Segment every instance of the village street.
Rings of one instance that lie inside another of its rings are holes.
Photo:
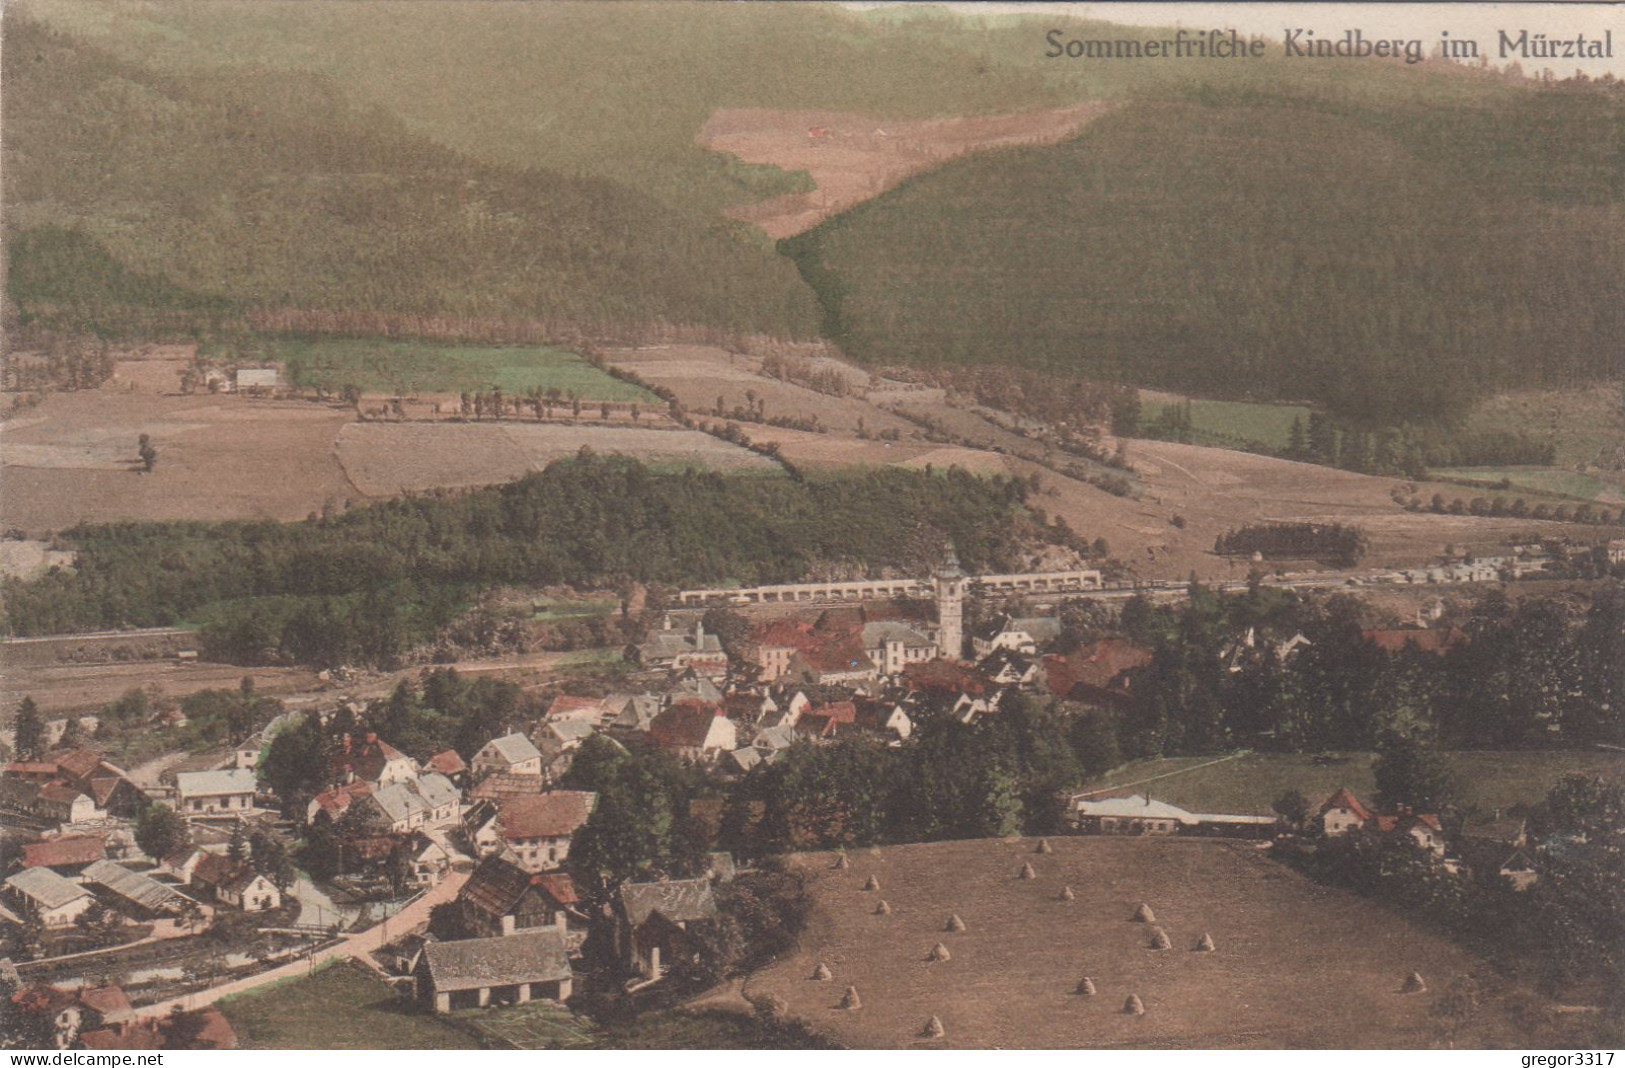
[[[225,997],[247,992],[267,984],[308,974],[318,966],[338,958],[349,957],[374,968],[368,955],[415,926],[428,922],[433,907],[454,900],[468,878],[468,873],[452,870],[437,884],[401,912],[366,930],[347,936],[337,943],[303,958],[264,972],[180,997],[136,1008],[135,1015],[139,1018],[161,1018],[176,1010],[188,1011],[212,1004]]]

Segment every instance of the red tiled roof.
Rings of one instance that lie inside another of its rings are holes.
[[[31,762],[23,761],[14,761],[5,766],[5,775],[9,777],[46,778],[54,777],[57,773],[57,765],[53,762],[35,761]]]
[[[549,719],[577,715],[584,713],[601,714],[604,710],[602,701],[600,698],[559,695],[549,705],[545,716]]]
[[[315,797],[314,801],[331,819],[336,820],[346,811],[352,803],[370,795],[373,785],[363,779],[352,783],[328,789]]]
[[[80,989],[79,1000],[85,1005],[97,1011],[105,1018],[117,1018],[127,1016],[132,1013],[132,1005],[122,988],[115,985],[106,985],[98,987]]]
[[[456,751],[448,749],[429,758],[425,766],[429,770],[449,777],[462,772],[466,770],[466,764]]]
[[[1469,640],[1468,635],[1459,628],[1451,627],[1442,629],[1376,629],[1363,632],[1365,640],[1390,653],[1397,653],[1409,646],[1421,651],[1441,655]]]
[[[544,891],[556,902],[562,906],[577,904],[580,899],[574,886],[572,877],[567,873],[550,873],[534,875],[531,882]]]
[[[1322,815],[1328,811],[1335,808],[1347,809],[1353,813],[1363,822],[1371,820],[1373,816],[1348,788],[1342,788],[1326,799],[1316,812]]]
[[[487,777],[474,786],[470,793],[471,800],[487,800],[503,802],[511,798],[540,794],[546,786],[543,775],[537,774],[497,773]]]
[[[1149,664],[1153,655],[1151,651],[1123,639],[1107,638],[1065,656],[1045,656],[1044,663],[1048,688],[1056,697],[1067,698],[1078,684],[1105,689],[1113,685],[1124,673]]]
[[[860,629],[842,629],[822,632],[818,640],[800,647],[797,651],[808,665],[821,672],[841,672],[868,668],[872,666],[862,642]]]
[[[339,772],[351,771],[360,778],[376,781],[382,773],[386,763],[403,756],[401,752],[372,733],[346,735],[343,746],[334,757],[334,769]]]
[[[804,715],[814,715],[826,717],[834,722],[845,725],[850,725],[856,723],[857,711],[855,703],[849,700],[815,706],[807,711]]]
[[[38,796],[45,800],[69,803],[83,795],[83,791],[67,784],[57,781],[44,783],[39,789]]]
[[[46,841],[25,844],[22,848],[22,864],[23,868],[48,867],[89,864],[105,857],[105,839],[101,836],[90,835],[65,837]]]
[[[825,738],[835,736],[840,726],[839,722],[829,716],[812,713],[804,713],[797,721],[793,728],[795,732],[817,738]]]
[[[752,633],[752,641],[764,646],[785,647],[797,649],[812,641],[813,627],[808,623],[792,620],[778,620],[756,627]]]
[[[1431,814],[1420,814],[1400,813],[1389,815],[1380,815],[1376,817],[1377,827],[1382,833],[1391,833],[1398,827],[1403,826],[1405,821],[1413,819],[1427,826],[1435,831],[1442,831],[1437,815]]]
[[[710,731],[714,719],[725,714],[720,706],[694,701],[674,702],[651,721],[648,733],[654,744],[666,748],[695,748],[703,745]]]
[[[100,753],[86,749],[75,749],[52,754],[49,759],[53,760],[62,774],[81,780],[87,779],[102,767],[103,758]]]
[[[237,863],[222,855],[203,852],[193,872],[193,881],[216,888],[237,889],[250,883],[258,873],[247,863]]]
[[[542,794],[514,797],[501,803],[498,818],[498,825],[503,836],[509,840],[518,839],[564,837],[572,834],[587,821],[596,802],[596,792],[560,790]]]
[[[939,658],[935,660],[905,665],[902,677],[911,690],[930,690],[954,693],[965,693],[975,696],[983,695],[993,688],[991,681],[970,666],[961,662]]]
[[[77,1037],[79,1042],[86,1050],[158,1050],[164,1048],[160,1034],[158,1020],[142,1020],[116,1026],[86,1030]]]

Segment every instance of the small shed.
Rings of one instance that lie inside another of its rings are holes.
[[[531,929],[503,937],[428,943],[424,946],[413,974],[417,998],[436,1012],[493,1004],[522,1004],[539,997],[563,1002],[572,995],[572,977],[563,933],[553,928]]]

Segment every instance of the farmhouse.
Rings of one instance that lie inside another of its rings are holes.
[[[622,885],[617,900],[617,943],[628,967],[648,979],[658,979],[672,962],[693,958],[695,948],[689,933],[689,925],[714,920],[718,915],[717,905],[710,881],[704,878],[650,883],[627,883]]]
[[[1018,618],[1007,616],[972,635],[972,649],[979,659],[1000,648],[1029,656],[1036,655],[1040,648],[1054,641],[1060,635],[1061,625],[1058,617],[1051,616]]]
[[[727,718],[721,706],[679,701],[660,713],[650,725],[648,733],[653,743],[682,759],[697,762],[712,762],[722,754],[738,748],[736,724]]]
[[[36,762],[14,762],[6,767],[3,782],[30,782],[55,789],[30,795],[38,810],[35,814],[62,822],[80,822],[101,818],[103,812],[133,817],[147,802],[146,796],[122,770],[105,760],[100,753],[86,748],[55,752]],[[95,811],[87,816],[88,810],[72,801],[72,797],[79,794],[86,795]],[[0,793],[0,798],[8,798],[10,793]],[[69,820],[70,811],[79,818]]]
[[[486,743],[474,756],[471,763],[472,776],[478,781],[492,774],[541,774],[541,753],[525,734],[516,732]]]
[[[1400,834],[1408,836],[1421,848],[1442,857],[1446,850],[1441,824],[1435,814],[1417,814],[1405,809],[1393,814],[1375,814],[1346,788],[1340,788],[1315,809],[1314,816],[1327,836],[1334,836],[1365,830],[1385,835]]]
[[[1336,836],[1360,829],[1372,820],[1372,815],[1351,791],[1343,787],[1326,799],[1315,813],[1315,817],[1320,823],[1322,831],[1326,836]]]
[[[253,809],[256,790],[256,777],[252,770],[235,768],[220,771],[194,772],[181,772],[176,775],[177,810],[184,815],[234,813]]]
[[[1078,832],[1089,834],[1167,836],[1178,834],[1214,837],[1270,837],[1277,822],[1275,817],[1239,814],[1193,813],[1179,807],[1138,794],[1117,798],[1096,798],[1091,794],[1073,796],[1067,805],[1068,821]]]
[[[717,635],[705,633],[703,622],[696,622],[692,631],[675,631],[669,614],[663,619],[663,628],[650,634],[645,642],[629,649],[629,658],[645,669],[692,670],[708,678],[721,679],[726,676],[728,661]]]
[[[444,776],[455,785],[461,783],[467,770],[467,765],[459,754],[452,748],[431,756],[424,764],[423,770]]]
[[[378,737],[376,733],[368,732],[359,736],[353,733],[345,735],[341,749],[335,756],[333,764],[334,779],[342,783],[349,783],[359,780],[381,785],[408,780],[418,773],[418,766],[414,760]]]
[[[482,861],[459,893],[457,900],[459,914],[466,928],[480,937],[499,937],[530,929],[554,927],[564,930],[569,916],[579,914],[576,909],[579,900],[571,877],[565,873],[536,873],[525,870],[507,857],[491,856]]]
[[[74,824],[94,822],[103,818],[105,814],[88,795],[73,787],[56,780],[41,782],[9,777],[0,781],[0,804],[15,813],[56,824]]]
[[[205,892],[215,900],[246,912],[265,911],[279,908],[281,904],[281,893],[273,883],[246,863],[234,862],[221,855],[203,852],[196,858],[189,883]]]
[[[397,836],[419,829],[443,826],[456,821],[459,813],[460,792],[443,776],[427,772],[407,780],[388,783],[369,791],[365,800],[369,821],[380,829]]]
[[[4,884],[7,895],[18,908],[46,928],[71,926],[94,901],[93,896],[81,886],[44,867],[26,869],[9,877]]]
[[[497,816],[497,833],[524,871],[537,872],[561,868],[567,860],[573,834],[586,823],[597,801],[597,793],[561,790],[509,799],[500,805]]]
[[[523,1004],[535,997],[563,1001],[572,995],[572,977],[563,934],[555,928],[541,928],[498,937],[425,944],[413,976],[418,1000],[438,1013],[495,1003]]]

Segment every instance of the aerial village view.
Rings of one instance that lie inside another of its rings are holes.
[[[1625,1039],[1625,73],[1598,44],[1618,10],[1574,5],[1570,59],[1528,50],[1542,9],[1497,16],[1528,31],[1402,52],[1295,58],[1273,29],[1242,59],[1190,44],[1201,6],[1149,16],[1028,5],[451,3],[17,0],[3,10],[4,339],[0,385],[0,1048],[41,1051],[814,1049],[1601,1049]]]

